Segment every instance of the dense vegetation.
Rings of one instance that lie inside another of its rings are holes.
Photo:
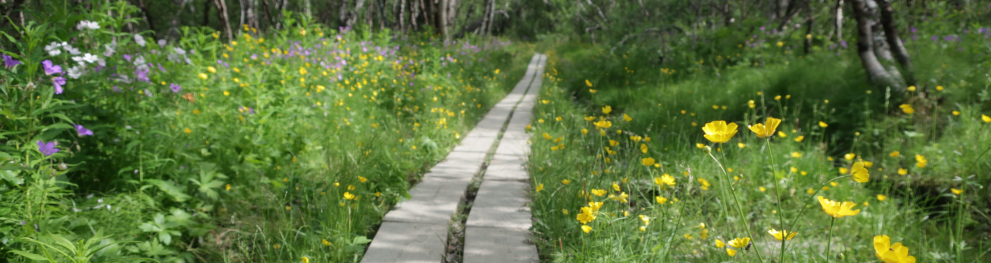
[[[989,255],[991,163],[991,6],[977,1],[797,0],[756,1],[520,0],[302,0],[54,1],[8,0],[0,9],[4,66],[0,82],[0,259],[16,262],[359,262],[385,211],[408,196],[407,190],[458,141],[520,79],[533,52],[549,53],[544,85],[530,127],[534,238],[544,262],[824,262],[980,262]]]

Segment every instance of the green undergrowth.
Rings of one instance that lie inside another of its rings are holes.
[[[124,31],[139,9],[123,2],[93,3],[91,9],[65,10],[53,3],[47,20],[29,21],[19,35],[4,39],[4,54],[21,63],[1,69],[0,169],[0,257],[17,263],[38,260],[57,262],[108,261],[213,262],[359,262],[384,212],[401,199],[426,170],[445,155],[522,76],[533,47],[498,39],[467,39],[449,43],[426,34],[395,38],[389,31],[373,33],[366,30],[333,30],[303,17],[288,15],[281,31],[264,32],[244,26],[229,40],[208,28],[184,28],[177,42]],[[96,22],[97,29],[81,20]]]
[[[650,52],[633,47],[610,54],[608,49],[580,44],[558,45],[551,54],[544,88],[530,128],[532,149],[529,166],[534,186],[533,201],[534,227],[542,262],[720,262],[724,261],[763,262],[860,262],[877,260],[873,238],[884,234],[905,245],[920,262],[978,262],[990,251],[986,244],[989,237],[987,194],[991,168],[989,122],[981,117],[990,113],[988,68],[986,45],[975,39],[957,44],[909,42],[920,82],[915,91],[903,93],[870,85],[853,50],[809,55],[777,54],[773,64],[731,64],[707,67],[708,61],[696,63],[695,68],[668,69],[654,61]],[[726,143],[714,143],[704,138],[703,125],[720,120],[738,124],[738,132]],[[854,202],[860,214],[835,219],[834,225],[817,200],[818,195],[830,200]],[[767,116],[783,120],[769,140],[757,137],[747,126],[765,122]],[[855,163],[867,164],[868,182],[853,181],[850,171]],[[783,244],[767,232],[772,229],[798,232],[797,236]],[[745,236],[754,240],[750,247],[717,246]]]

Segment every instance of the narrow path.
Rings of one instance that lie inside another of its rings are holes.
[[[528,122],[539,87],[546,56],[535,53],[523,78],[505,98],[496,104],[449,155],[424,175],[422,181],[409,190],[412,198],[399,204],[385,215],[383,222],[361,262],[366,263],[389,262],[439,262],[444,254],[449,222],[470,181],[481,168],[489,149],[493,147],[500,132],[509,119],[508,126],[516,132],[507,131],[502,140],[502,145],[515,145],[504,150],[500,144],[492,163],[502,168],[495,169],[490,165],[488,174],[509,178],[513,176],[516,188],[497,189],[490,187],[484,182],[476,199],[474,211],[502,208],[505,204],[488,204],[496,199],[514,195],[524,198],[512,209],[520,210],[526,201],[524,190],[528,177],[522,167],[522,159],[527,148],[524,128]],[[524,262],[537,261],[536,246],[521,242],[529,236],[530,212],[525,210],[525,225],[520,214],[518,219],[505,222],[517,222],[514,227],[524,227],[522,235],[518,234],[511,237],[523,237],[510,245],[504,234],[494,233],[491,238],[482,238],[488,234],[472,232],[492,224],[485,220],[477,220],[476,227],[472,227],[472,217],[485,216],[483,212],[472,213],[469,217],[466,238],[465,262],[476,262],[468,254],[469,245],[478,243],[469,240],[476,237],[483,242],[506,245],[529,246],[519,253],[529,253],[533,259]],[[479,251],[476,255],[489,255],[488,251]],[[506,249],[499,249],[494,253],[507,253]],[[502,173],[514,169],[520,173]],[[484,245],[494,250],[498,245]],[[510,120],[510,112],[514,112],[514,118]]]
[[[525,130],[530,121],[531,114],[542,85],[543,64],[537,68],[535,79],[517,106],[486,171],[467,220],[465,238],[464,263],[489,262],[495,263],[512,262],[539,262],[536,246],[526,241],[530,238],[531,210],[525,205],[529,200],[526,190],[530,178],[523,166],[529,149],[528,141],[529,137]],[[542,60],[546,63],[546,55]]]

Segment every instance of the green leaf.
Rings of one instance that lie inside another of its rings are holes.
[[[183,202],[189,199],[191,197],[184,193],[184,189],[181,188],[171,181],[165,181],[153,179],[146,179],[146,181],[156,186],[171,197],[178,202]]]
[[[17,250],[13,250],[9,252],[11,252],[19,255],[32,260],[38,261],[42,261],[57,262],[55,261],[48,261],[50,260],[45,257],[37,254],[34,254],[29,252]]]

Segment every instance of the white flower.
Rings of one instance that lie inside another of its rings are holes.
[[[55,42],[51,42],[50,44],[45,46],[43,50],[47,51],[50,56],[55,56],[61,54],[61,50],[58,48],[62,46],[62,44]]]
[[[140,46],[144,47],[146,44],[145,40],[144,39],[141,35],[137,34],[135,34],[134,37],[135,43],[139,45]]]
[[[76,61],[81,64],[90,63],[94,63],[98,61],[99,59],[98,57],[89,53],[86,53],[82,56],[72,57],[73,60]]]
[[[167,43],[166,40],[162,39],[161,39],[157,41],[157,43],[160,47],[164,47]]]
[[[83,75],[84,69],[85,71],[85,66],[83,65],[77,65],[67,70],[68,76],[73,79],[76,79]]]
[[[186,53],[186,51],[178,47],[174,47],[173,50],[176,53],[180,55],[185,55]]]
[[[63,49],[70,53],[70,54],[74,56],[82,53],[77,49],[63,42],[63,46],[62,44]]]
[[[106,44],[105,47],[105,52],[102,54],[106,57],[111,57],[115,52],[116,47],[117,49],[117,44],[116,40],[113,40],[110,44]]]
[[[106,62],[105,60],[101,58],[102,59],[97,60],[97,64],[102,67],[105,67],[106,66]]]
[[[100,29],[99,23],[90,21],[84,20],[82,22],[81,20],[77,26],[77,30],[89,29],[93,30],[98,29]]]

